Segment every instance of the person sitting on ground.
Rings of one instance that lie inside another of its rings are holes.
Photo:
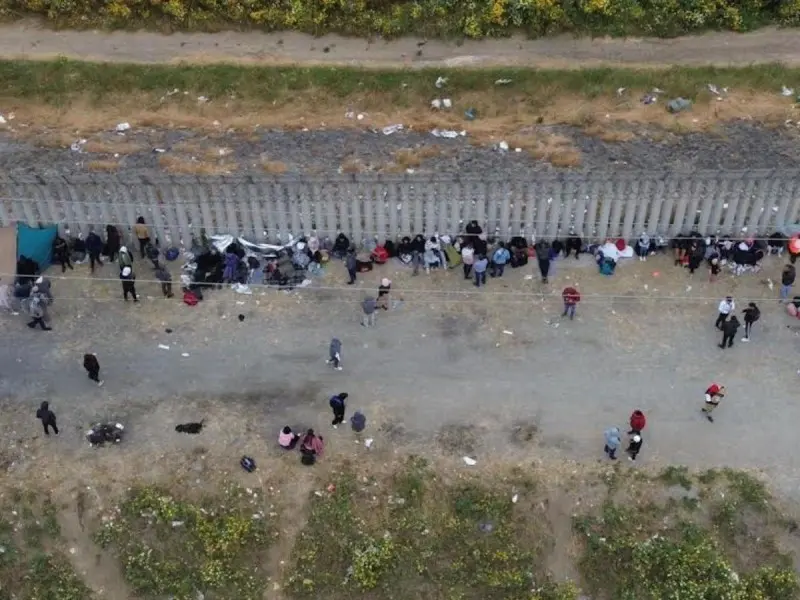
[[[316,436],[313,429],[308,429],[306,434],[303,439],[300,446],[301,458],[301,462],[306,465],[312,465],[316,462],[316,458],[322,456],[324,448],[324,441],[322,436]]]
[[[296,446],[300,436],[292,431],[292,430],[289,426],[285,426],[280,433],[278,438],[278,442],[281,447],[286,450],[293,450]]]
[[[361,432],[365,429],[366,425],[366,417],[360,411],[356,411],[350,419],[351,423],[352,430],[357,433]]]
[[[442,256],[440,243],[436,236],[431,236],[429,240],[425,242],[424,249],[424,259],[426,271],[428,274],[431,268],[435,268],[444,267],[444,261]]]
[[[345,257],[347,253],[351,246],[349,239],[344,233],[340,232],[335,240],[332,250],[333,256],[340,259]]]

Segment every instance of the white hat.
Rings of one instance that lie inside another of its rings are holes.
[[[305,249],[306,245],[306,244],[302,242],[298,242],[300,243],[297,243],[296,248],[299,250],[301,250]]]
[[[641,441],[641,436],[637,435],[634,435],[632,439],[633,439],[633,442],[638,443]]]
[[[383,286],[387,286],[391,285],[391,281],[387,278],[383,278],[381,281],[381,285]]]
[[[41,276],[35,280],[36,285],[37,284],[41,284],[43,281],[43,277]]]
[[[120,248],[120,252],[124,252],[127,253],[128,251],[127,247],[125,246],[121,246]]]
[[[738,249],[742,251],[744,251],[748,250],[748,245],[744,242],[742,242],[738,245]]]
[[[131,268],[126,266],[122,270],[122,275],[127,277],[128,276],[131,274]]]

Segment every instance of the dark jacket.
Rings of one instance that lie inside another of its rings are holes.
[[[360,432],[364,430],[366,426],[366,417],[360,412],[355,412],[350,420],[351,424],[352,430],[356,432]]]
[[[56,423],[56,417],[54,413],[49,409],[49,404],[47,401],[43,401],[40,406],[35,416],[43,422],[43,423],[54,424]]]
[[[91,255],[99,256],[103,249],[103,242],[99,235],[94,232],[90,232],[87,237],[85,242],[86,246],[87,252]]]
[[[781,283],[786,286],[794,284],[796,276],[796,272],[795,267],[791,265],[787,265],[787,266],[783,271],[781,277]]]
[[[356,271],[357,267],[357,262],[355,254],[351,252],[347,255],[345,264],[348,271]]]
[[[53,252],[56,258],[59,259],[68,255],[68,247],[67,243],[64,239],[57,235],[53,242]]]
[[[107,249],[109,254],[118,252],[121,246],[120,234],[116,228],[112,225],[108,225],[106,228],[106,237]]]
[[[159,266],[159,267],[155,269],[154,273],[157,279],[162,282],[165,283],[172,281],[172,277],[170,273],[163,266]]]
[[[743,312],[744,314],[744,318],[745,322],[753,323],[757,321],[760,317],[760,308],[753,306],[755,307],[750,307],[746,308]]]
[[[737,331],[740,326],[740,322],[739,322],[737,317],[734,316],[723,324],[723,332],[728,336],[735,336]]]
[[[345,401],[349,394],[346,393],[340,393],[335,395],[330,398],[329,403],[330,407],[335,411],[344,411],[345,405]]]
[[[83,365],[86,370],[91,372],[100,368],[98,359],[92,354],[86,353],[88,354],[84,354],[84,358]]]

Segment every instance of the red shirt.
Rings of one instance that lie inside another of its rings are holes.
[[[576,289],[571,287],[568,287],[563,290],[562,295],[563,300],[566,304],[571,305],[577,304],[580,300],[580,293]]]
[[[706,391],[705,393],[712,397],[712,398],[719,395],[723,395],[725,394],[720,394],[720,390],[723,388],[717,384],[712,384]]]

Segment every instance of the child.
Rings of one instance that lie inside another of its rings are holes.
[[[710,263],[710,271],[709,280],[711,283],[715,282],[720,272],[719,258],[713,258]]]
[[[711,414],[713,411],[719,404],[721,400],[725,395],[725,387],[714,383],[705,391],[705,404],[702,410],[709,422],[715,422]]]
[[[640,451],[643,443],[642,436],[638,434],[632,436],[626,451],[629,455],[629,460],[634,461],[636,460],[636,457]]]
[[[299,435],[294,433],[289,426],[285,426],[279,435],[278,442],[281,447],[286,450],[293,450],[295,447],[299,439]]]

